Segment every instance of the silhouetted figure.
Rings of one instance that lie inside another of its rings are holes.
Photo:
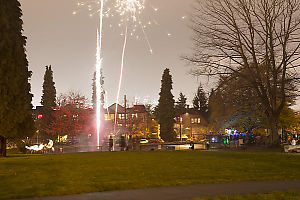
[[[110,137],[109,142],[109,151],[112,151],[113,147],[113,139],[114,138]]]
[[[208,140],[206,143],[206,150],[209,150],[210,146],[210,144]]]
[[[126,143],[125,136],[121,136],[121,143],[120,141],[121,145],[120,143],[121,149],[121,151],[124,151],[126,148]]]
[[[190,147],[193,151],[194,149],[194,142],[192,141],[191,140]]]

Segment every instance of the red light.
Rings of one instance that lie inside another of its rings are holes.
[[[39,114],[38,117],[38,119],[42,119],[43,115],[41,114]]]

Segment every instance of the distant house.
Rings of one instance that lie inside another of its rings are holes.
[[[117,103],[113,104],[106,109],[104,109],[104,120],[107,121],[113,121],[114,123],[115,119],[115,112],[118,107],[117,116],[117,122],[121,124],[123,118],[125,118],[125,109],[124,107],[120,105],[116,106],[118,104],[115,104]]]
[[[118,131],[121,132],[139,133],[141,134],[146,131],[147,131],[147,118],[148,114],[144,105],[133,105],[132,107],[126,108],[120,105],[118,105],[117,114],[116,111],[116,104],[113,104],[107,108],[104,112],[104,118],[106,122],[106,125],[111,126],[111,130],[113,130],[115,124],[117,125]],[[116,123],[115,122],[116,119]]]
[[[204,118],[200,111],[197,110],[192,108],[187,108],[186,113],[181,115],[181,116],[176,118],[175,128],[177,131],[178,139],[183,138],[189,138],[193,140],[195,140],[200,139],[204,137],[204,135],[208,133],[208,127],[207,129],[208,124],[207,120]]]
[[[43,106],[36,106],[36,108],[32,109],[32,113],[33,117],[34,120],[41,119],[43,117],[42,112]]]

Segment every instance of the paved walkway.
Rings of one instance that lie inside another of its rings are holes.
[[[33,198],[36,200],[182,200],[203,197],[211,196],[230,195],[247,194],[254,193],[268,193],[274,191],[300,190],[300,180],[291,180],[287,181],[261,181],[241,182],[223,183],[207,184],[203,184],[184,186],[179,186],[163,187],[144,189],[127,190],[119,191],[112,191],[82,194],[62,196],[49,197]]]

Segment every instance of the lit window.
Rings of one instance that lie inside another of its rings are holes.
[[[114,120],[114,114],[110,114],[110,120]]]
[[[118,115],[119,119],[124,120],[125,118],[125,114],[119,114],[119,117]]]
[[[191,123],[194,124],[200,124],[201,122],[201,118],[191,118]]]

